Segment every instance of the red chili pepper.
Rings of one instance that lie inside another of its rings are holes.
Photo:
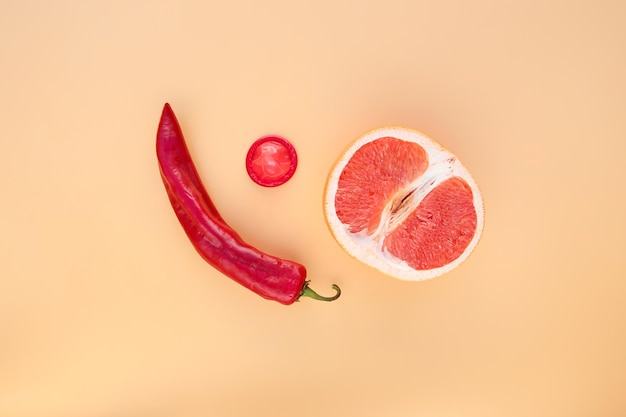
[[[262,297],[288,305],[305,296],[324,301],[336,300],[341,294],[340,288],[333,284],[336,294],[331,297],[321,296],[308,287],[305,266],[267,254],[246,243],[221,217],[205,189],[192,160],[176,117],[169,104],[165,103],[158,129],[156,146],[160,172],[171,204],[182,226],[191,242],[202,258],[221,272]]]

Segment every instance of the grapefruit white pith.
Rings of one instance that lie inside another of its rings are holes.
[[[457,157],[430,138],[418,131],[401,127],[390,127],[373,130],[360,137],[345,151],[331,171],[327,181],[324,201],[325,215],[332,234],[343,249],[354,257],[386,274],[400,279],[414,281],[434,278],[455,268],[469,256],[479,242],[484,222],[483,201],[478,187],[470,174]]]

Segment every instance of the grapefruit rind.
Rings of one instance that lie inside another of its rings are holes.
[[[389,276],[408,281],[419,281],[435,278],[456,268],[473,252],[481,237],[484,224],[484,210],[482,197],[478,186],[469,172],[456,156],[428,136],[416,130],[402,127],[384,127],[369,131],[352,143],[336,162],[327,180],[324,198],[324,210],[328,226],[335,240],[349,255]],[[468,245],[460,256],[446,265],[432,269],[418,270],[410,266],[404,261],[392,255],[383,249],[383,240],[376,240],[366,233],[354,234],[349,232],[347,226],[342,223],[336,214],[335,198],[341,173],[356,151],[366,144],[383,137],[391,137],[419,144],[426,150],[429,160],[429,167],[423,175],[414,182],[424,184],[430,183],[430,187],[417,187],[424,191],[424,197],[426,192],[452,176],[460,176],[472,190],[473,202],[477,217],[475,233]]]

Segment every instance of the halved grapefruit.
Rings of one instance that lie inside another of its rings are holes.
[[[418,131],[401,127],[388,127],[370,131],[359,138],[343,153],[331,171],[327,181],[324,199],[325,214],[331,233],[347,253],[388,275],[401,279],[414,281],[434,278],[455,268],[469,256],[479,242],[484,222],[483,201],[477,185],[468,171],[455,156],[432,139]]]

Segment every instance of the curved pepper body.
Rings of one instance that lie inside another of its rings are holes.
[[[306,270],[303,265],[267,254],[246,243],[222,218],[211,200],[202,183],[191,158],[178,122],[170,106],[166,104],[163,110],[157,134],[157,141],[156,145],[160,171],[170,202],[182,226],[193,245],[202,258],[218,270],[250,290],[267,299],[274,300],[287,305],[296,301],[306,286]]]

